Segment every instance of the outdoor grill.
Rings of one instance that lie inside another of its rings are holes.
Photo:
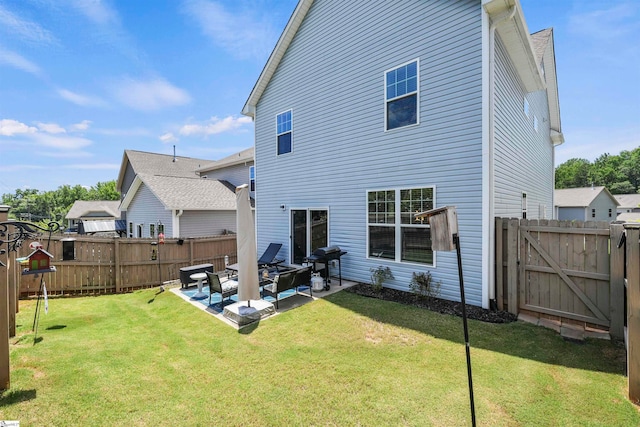
[[[337,259],[339,271],[339,280],[340,286],[342,286],[341,269],[341,257],[348,252],[341,250],[340,246],[329,246],[327,247],[316,248],[310,256],[304,258],[304,263],[313,263],[313,268],[314,272],[320,271],[317,268],[317,264],[325,264],[324,268],[320,270],[321,275],[325,281],[325,290],[329,290],[330,288],[329,268],[332,261]]]

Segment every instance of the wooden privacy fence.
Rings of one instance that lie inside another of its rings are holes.
[[[625,281],[627,300],[627,318],[625,335],[627,350],[627,368],[629,391],[629,399],[636,404],[640,404],[640,224],[625,224],[624,229],[624,246],[626,249],[625,255],[626,260]]]
[[[539,316],[585,323],[590,326],[608,329],[612,337],[623,338],[624,331],[624,248],[617,247],[624,226],[607,222],[510,219],[496,218],[496,301],[499,309],[505,309],[515,314],[522,312]]]
[[[157,286],[167,281],[179,278],[179,267],[204,263],[212,263],[216,271],[224,270],[224,256],[229,256],[229,263],[237,262],[236,235],[224,235],[204,238],[166,239],[164,244],[152,246],[153,239],[130,239],[85,237],[81,236],[73,237],[75,255],[73,260],[63,260],[63,236],[52,237],[48,251],[55,257],[50,263],[57,268],[55,273],[45,273],[44,278],[48,294],[94,294],[117,293]],[[22,267],[18,265],[9,271],[14,275],[9,280],[17,284],[20,296],[37,295],[40,285],[40,277],[21,274]],[[30,255],[29,242],[25,240],[15,257],[24,257]],[[47,244],[45,236],[40,241],[46,248]],[[152,259],[154,248],[156,259]]]

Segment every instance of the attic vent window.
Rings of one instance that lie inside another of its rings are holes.
[[[386,130],[417,124],[418,122],[418,100],[419,90],[418,59],[388,71],[385,74],[385,112]]]

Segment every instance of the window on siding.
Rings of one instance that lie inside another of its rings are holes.
[[[128,230],[129,238],[133,238],[133,224],[134,223],[130,222],[128,224]]]
[[[276,119],[277,133],[277,154],[279,155],[289,153],[292,151],[292,109],[277,115]]]
[[[591,217],[594,218],[596,217],[596,211],[597,210],[593,209],[591,211]]]
[[[428,221],[415,219],[413,214],[432,209],[434,205],[434,188],[430,187],[373,191],[367,193],[368,204],[367,213],[368,243],[368,258],[380,258],[398,262],[406,262],[433,265],[433,252],[431,248],[431,236]]]
[[[149,223],[149,236],[150,238],[154,238],[155,236],[155,224],[151,223],[150,225]]]
[[[528,100],[525,98],[523,102],[523,110],[526,116],[529,117],[530,112],[530,108]]]
[[[159,225],[158,223],[158,234],[164,234],[164,224],[160,223]]]
[[[419,79],[418,72],[418,61],[416,60],[393,69],[385,73],[385,112],[386,130],[412,125],[418,123],[418,98],[419,92],[418,83]]]
[[[524,192],[522,194],[522,218],[525,219],[527,218],[527,194],[528,193]]]
[[[249,172],[250,176],[250,191],[255,191],[255,166],[250,166]]]
[[[608,212],[609,219],[610,218],[612,217],[612,209],[609,209]]]
[[[535,131],[538,132],[539,127],[538,122],[537,116],[534,115],[533,126]]]
[[[138,238],[142,238],[143,236],[143,224],[137,224],[136,229],[137,234],[136,237]]]

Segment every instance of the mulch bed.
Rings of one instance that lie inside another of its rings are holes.
[[[443,314],[448,314],[462,317],[462,303],[438,298],[428,297],[420,297],[413,293],[383,287],[381,291],[375,291],[371,285],[360,283],[345,289],[345,291],[354,293],[362,296],[380,299],[418,307],[426,309]],[[474,306],[467,304],[466,309],[467,318],[490,323],[507,323],[517,321],[517,316],[509,312],[497,310],[488,310],[481,307]]]

